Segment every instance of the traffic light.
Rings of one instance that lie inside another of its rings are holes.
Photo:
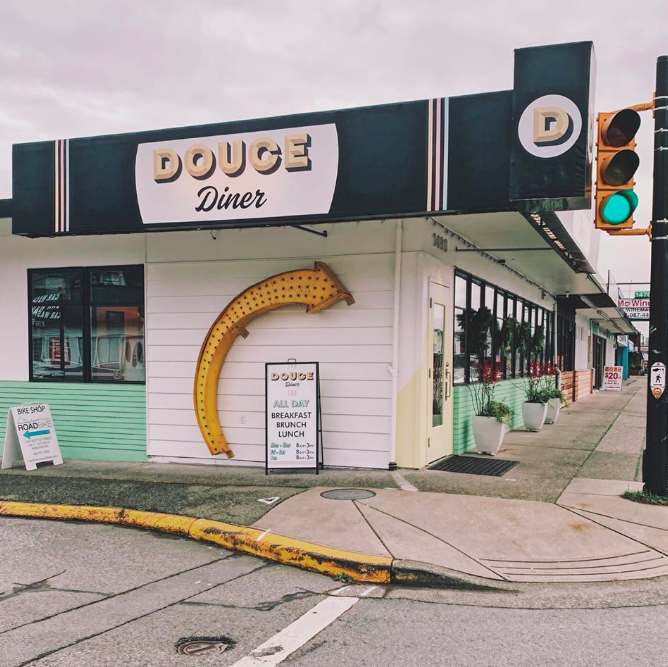
[[[630,228],[634,225],[633,214],[638,204],[638,198],[633,189],[634,183],[633,177],[639,165],[639,158],[635,150],[635,137],[640,125],[640,116],[634,109],[628,108],[615,112],[598,114],[598,133],[596,167],[595,227],[602,230],[613,231]]]

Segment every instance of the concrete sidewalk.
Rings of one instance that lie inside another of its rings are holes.
[[[668,508],[641,505],[620,497],[624,490],[642,488],[637,478],[644,435],[645,380],[631,382],[622,394],[599,393],[564,412],[557,424],[537,433],[516,432],[509,434],[500,458],[517,458],[521,463],[501,478],[428,471],[327,471],[321,475],[264,475],[262,470],[178,465],[68,462],[59,468],[46,468],[30,473],[16,469],[0,473],[0,500],[53,504],[87,505],[146,510],[248,526],[247,541],[287,538],[307,551],[319,546],[342,552],[350,562],[381,558],[403,574],[398,578],[406,583],[444,583],[506,588],[513,582],[584,582],[638,579],[668,575]],[[361,499],[334,500],[321,495],[332,488],[368,490]],[[402,490],[407,479],[417,490]]]
[[[621,498],[622,491],[641,487],[638,483],[577,479],[566,490],[558,504],[454,495],[376,489],[372,498],[358,500],[331,500],[320,495],[327,489],[313,489],[286,500],[253,525],[257,528],[332,547],[414,562],[415,568],[451,576],[456,572],[498,582],[577,582],[610,581],[654,577],[668,574],[668,508],[644,506]]]

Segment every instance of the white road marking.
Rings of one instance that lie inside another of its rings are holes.
[[[258,542],[262,540],[270,531],[271,533],[271,529],[267,529],[256,538],[256,542]]]
[[[277,665],[340,617],[362,598],[378,587],[372,586],[361,593],[360,597],[335,597],[331,596],[325,599],[280,632],[258,647],[247,656],[233,664],[232,667],[269,667]],[[332,595],[350,587],[346,586]]]
[[[405,491],[409,491],[418,492],[419,490],[413,485],[409,482],[397,471],[392,471],[391,475],[401,489]]]

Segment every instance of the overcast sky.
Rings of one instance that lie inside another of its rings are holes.
[[[513,88],[513,48],[580,40],[594,40],[598,66],[596,106],[601,112],[649,100],[654,88],[656,56],[668,53],[668,0],[560,0],[387,0],[0,0],[0,198],[11,196],[11,143],[150,129]],[[649,279],[649,243],[645,238],[617,239],[604,236],[599,270],[611,269],[618,281]],[[635,219],[645,227],[651,214],[652,118],[645,113],[638,143],[642,163],[637,175],[640,205]]]

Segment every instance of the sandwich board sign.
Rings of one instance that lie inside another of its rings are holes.
[[[265,470],[267,474],[270,469],[291,469],[314,468],[317,475],[321,462],[321,432],[320,411],[319,366],[317,362],[310,363],[290,361],[286,363],[266,363],[265,368],[265,391],[266,449]]]
[[[51,462],[57,466],[63,462],[51,414],[49,405],[44,403],[34,403],[9,408],[2,461],[2,469],[10,468],[14,462],[23,458],[26,470],[35,470],[38,463]]]
[[[602,389],[605,390],[622,391],[623,367],[621,366],[605,366],[604,369],[603,384]]]

